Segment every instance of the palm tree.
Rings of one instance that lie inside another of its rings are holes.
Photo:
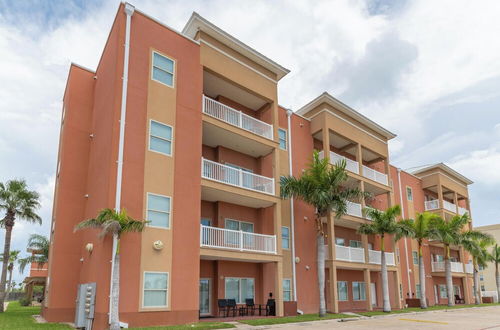
[[[391,308],[389,294],[388,276],[386,259],[385,254],[385,243],[384,239],[386,235],[395,235],[395,241],[399,240],[401,237],[410,235],[410,233],[404,231],[408,228],[399,224],[396,219],[401,213],[401,209],[399,205],[391,206],[385,211],[372,208],[366,208],[364,211],[368,217],[373,221],[368,224],[361,224],[357,231],[359,234],[370,235],[379,235],[381,238],[381,270],[383,299],[383,312],[390,312]]]
[[[342,186],[348,178],[345,168],[346,164],[344,160],[331,167],[327,157],[320,159],[319,154],[316,150],[313,154],[312,163],[305,169],[300,177],[296,178],[292,176],[285,176],[281,178],[281,198],[295,198],[303,201],[315,208],[316,230],[317,265],[319,297],[319,316],[322,317],[326,315],[325,290],[325,262],[324,239],[326,235],[323,228],[323,220],[326,219],[327,224],[331,219],[331,211],[335,212],[335,217],[339,218],[346,214],[347,210],[347,205],[350,199],[365,197],[368,196],[358,189],[352,189]]]
[[[461,244],[464,248],[472,256],[473,266],[473,270],[474,274],[473,276],[475,304],[480,304],[481,302],[479,280],[479,266],[483,267],[487,267],[487,264],[491,257],[486,248],[494,242],[493,237],[488,234],[482,233],[482,232],[470,230],[462,234],[461,240]]]
[[[420,304],[422,309],[427,309],[426,292],[426,285],[425,268],[422,248],[424,241],[430,237],[430,231],[429,224],[431,219],[432,219],[438,216],[435,213],[425,212],[422,213],[417,213],[416,219],[406,219],[401,221],[400,225],[406,227],[406,232],[408,232],[410,237],[416,240],[418,244],[419,270],[420,296]]]
[[[9,274],[9,278],[6,292],[5,297],[5,301],[7,301],[9,297],[10,292],[11,292],[13,287],[12,282],[12,278],[14,266],[15,261],[17,260],[20,253],[20,251],[18,250],[12,250],[14,251],[10,251],[9,262],[7,269],[8,269]],[[0,261],[3,261],[3,256],[4,255],[0,256]]]
[[[453,217],[448,221],[447,221],[440,217],[436,217],[430,220],[429,226],[430,228],[430,238],[435,239],[442,242],[444,246],[445,273],[448,302],[448,306],[455,306],[455,301],[454,296],[451,270],[450,249],[450,245],[460,245],[462,238],[463,227],[468,223],[469,219],[467,213],[461,216],[457,215]]]
[[[495,265],[495,272],[497,291],[497,299],[499,303],[500,301],[500,273],[499,269],[500,259],[500,246],[496,243],[490,254],[490,261],[494,263]]]
[[[119,282],[120,260],[119,249],[121,236],[125,233],[130,232],[142,232],[147,222],[145,221],[136,220],[128,216],[126,211],[123,208],[120,212],[107,208],[100,211],[96,218],[89,219],[82,222],[75,226],[75,231],[88,228],[100,229],[99,237],[102,238],[107,235],[111,235],[117,243],[117,247],[114,257],[114,264],[112,272],[113,274],[111,292],[111,299],[112,301],[110,314],[111,314],[110,330],[120,330],[119,319],[119,311],[118,307],[119,299]]]
[[[37,234],[32,234],[28,240],[27,249],[33,253],[33,254],[27,257],[23,258],[18,261],[20,268],[20,273],[24,272],[26,266],[33,263],[37,264],[39,268],[48,262],[49,250],[50,243],[47,237]]]
[[[1,221],[1,226],[5,228],[5,234],[2,271],[0,279],[0,312],[4,312],[4,305],[6,289],[6,278],[7,274],[12,232],[16,218],[25,220],[31,223],[36,223],[41,224],[41,217],[35,211],[40,207],[39,196],[37,192],[28,190],[25,180],[10,180],[5,183],[0,183],[0,210],[5,212],[5,216]]]

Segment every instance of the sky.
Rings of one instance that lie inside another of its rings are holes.
[[[440,162],[445,163],[475,182],[469,189],[474,225],[500,223],[499,187],[500,183],[500,65],[500,1],[436,0],[422,1],[390,0],[271,1],[173,0],[140,0],[131,2],[138,9],[180,31],[194,10],[221,28],[291,71],[279,84],[279,103],[295,110],[326,91],[399,136],[389,143],[392,164],[403,169]],[[25,252],[27,238],[32,233],[49,234],[63,93],[70,63],[74,62],[95,70],[119,4],[116,0],[87,1],[65,0],[41,1],[30,0],[16,1],[0,0],[0,181],[16,178],[25,178],[30,187],[40,192],[42,206],[39,212],[43,219],[41,227],[19,221],[14,228],[12,247]],[[23,277],[16,270],[14,279],[19,282]],[[0,247],[4,238],[0,232]]]

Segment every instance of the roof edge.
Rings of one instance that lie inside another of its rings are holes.
[[[442,162],[424,167],[423,167],[411,173],[417,176],[418,176],[418,174],[432,169],[435,168],[442,169],[442,170],[451,174],[464,182],[468,185],[473,184],[474,182],[468,178],[458,172],[449,166]]]

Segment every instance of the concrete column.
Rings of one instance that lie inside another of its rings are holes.
[[[439,208],[443,209],[443,189],[441,184],[439,180],[437,187],[438,198],[439,204]]]
[[[471,298],[471,294],[469,285],[469,275],[465,274],[467,275],[463,278],[462,277],[463,293],[463,297],[465,301],[466,304],[470,304],[474,303]]]
[[[400,287],[401,283],[399,273],[399,271],[395,271],[393,272],[392,272],[394,277],[394,281],[396,285],[395,291],[395,295],[396,307],[399,309],[403,308],[402,307],[402,299],[400,296]]]
[[[364,274],[364,278],[366,295],[366,307],[368,311],[371,311],[373,308],[372,304],[371,289],[371,276],[370,271],[369,269],[365,269],[363,270]]]
[[[455,211],[458,215],[458,195],[455,191],[454,193],[454,203],[456,207],[456,211]]]
[[[275,289],[276,311],[276,315],[279,316],[284,316],[283,292],[282,280],[283,278],[283,265],[282,261],[278,261],[277,263],[276,261],[275,282]]]
[[[330,294],[329,299],[330,312],[334,313],[338,313],[339,312],[338,307],[338,302],[337,281],[337,269],[333,261],[328,261],[329,277],[328,281],[329,285],[329,290]]]
[[[322,130],[323,148],[324,155],[325,157],[329,157],[330,147],[330,138],[328,126],[327,128],[326,125],[325,125]]]
[[[369,255],[368,240],[368,236],[363,234],[362,236],[361,234],[362,245],[364,249],[365,255],[365,263],[368,264],[369,262]]]
[[[332,213],[327,221],[327,234],[326,241],[328,245],[328,250],[330,258],[328,259],[334,260],[336,259],[335,242],[335,231],[334,220],[334,216]]]
[[[362,175],[363,175],[363,170],[362,165],[363,167],[362,160],[362,148],[361,144],[358,143],[356,147],[356,160],[359,164],[359,174]]]
[[[281,209],[281,205],[279,204],[274,204],[273,208],[274,208],[273,212],[274,218],[274,232],[276,236],[276,245],[277,253],[278,255],[282,255],[282,239],[281,232],[282,224]]]

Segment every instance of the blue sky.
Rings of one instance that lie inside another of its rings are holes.
[[[325,90],[398,135],[390,144],[392,164],[404,169],[443,161],[475,182],[470,188],[474,225],[499,223],[500,149],[500,45],[498,41],[500,2],[456,0],[430,1],[365,0],[301,1],[271,1],[173,0],[169,1],[146,0],[132,2],[138,9],[181,31],[193,10],[292,71],[280,82],[279,97],[282,106],[297,109]],[[32,226],[19,222],[14,229],[13,247],[24,251],[27,238],[33,232],[49,234],[62,98],[70,61],[95,69],[118,6],[118,1],[0,1],[0,181],[21,177],[42,194],[43,226]],[[16,280],[22,279],[16,271]]]

